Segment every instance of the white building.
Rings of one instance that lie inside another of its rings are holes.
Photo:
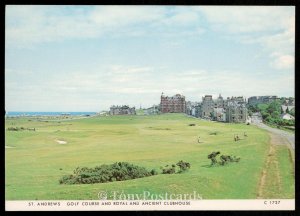
[[[283,119],[288,120],[294,120],[295,118],[295,117],[287,113],[283,113],[283,115],[282,113],[280,117]]]

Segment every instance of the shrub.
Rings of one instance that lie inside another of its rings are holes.
[[[180,161],[176,164],[177,165],[173,164],[171,166],[167,165],[163,168],[164,167],[161,167],[162,171],[162,174],[172,174],[176,173],[176,165],[179,167],[179,171],[177,173],[180,173],[189,169],[190,167],[190,163],[186,162],[185,162],[182,160]]]
[[[149,172],[153,175],[157,175],[159,173],[154,169],[153,169]]]
[[[178,172],[179,173],[183,172],[189,169],[190,167],[190,163],[186,162],[185,162],[182,160],[180,161],[176,164],[180,169]]]
[[[235,156],[225,155],[221,155],[223,156],[220,156],[221,161],[219,163],[220,165],[224,165],[229,163],[232,162],[239,162],[240,160],[240,158],[236,158]]]
[[[174,174],[176,172],[175,167],[175,166],[168,167],[170,166],[166,165],[165,168],[162,169],[162,174]]]
[[[240,158],[235,156],[226,155],[222,155],[219,157],[219,161],[217,160],[217,156],[221,154],[220,153],[219,151],[217,152],[212,152],[212,153],[208,155],[208,159],[211,159],[211,166],[216,165],[222,165],[222,166],[232,162],[239,162],[240,160]]]
[[[155,170],[148,171],[146,168],[138,166],[125,162],[118,162],[108,165],[101,165],[94,168],[82,167],[83,168],[78,167],[73,171],[73,175],[66,175],[62,177],[59,181],[60,184],[86,184],[101,183],[117,181],[121,181],[150,176],[158,174]]]

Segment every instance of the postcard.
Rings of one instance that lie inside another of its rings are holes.
[[[5,211],[50,211],[195,210],[295,210],[295,6],[157,6],[45,5],[6,5],[5,19]]]

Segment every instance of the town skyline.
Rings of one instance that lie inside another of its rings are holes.
[[[126,105],[145,108],[159,103],[161,93],[170,96],[181,94],[185,96],[187,101],[201,101],[203,96],[212,95],[215,99],[220,93],[225,98],[233,96],[242,96],[246,98],[253,96],[275,95],[279,97],[294,97],[295,6],[247,6],[135,6],[6,6],[5,51],[5,106],[7,111],[93,111],[108,110],[111,105]]]

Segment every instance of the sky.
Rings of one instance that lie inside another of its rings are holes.
[[[5,110],[10,111],[97,111],[108,110],[111,105],[125,105],[146,108],[159,103],[162,92],[167,95],[183,94],[188,101],[201,101],[203,96],[207,94],[217,97],[221,93],[223,97],[240,96],[247,97],[265,95],[276,95],[280,97],[294,97],[295,6],[61,6],[7,5],[6,9],[5,26]]]

